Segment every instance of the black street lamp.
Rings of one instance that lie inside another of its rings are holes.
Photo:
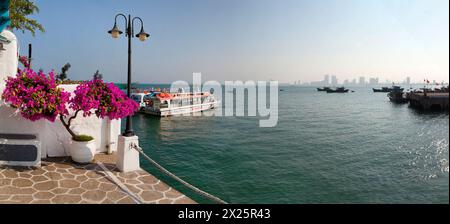
[[[115,16],[115,21],[114,26],[108,33],[114,38],[118,38],[123,32],[118,28],[117,23],[117,19],[120,15],[125,19],[126,35],[128,38],[128,69],[127,92],[127,96],[131,98],[131,81],[132,83],[131,74],[131,67],[132,63],[131,62],[132,48],[131,42],[132,38],[137,37],[141,41],[145,41],[151,36],[144,31],[144,25],[142,19],[138,17],[131,18],[131,15],[128,15],[128,19],[124,14],[119,14]],[[126,137],[131,137],[135,135],[132,126],[131,116],[126,117],[126,127],[125,131],[122,135]],[[134,24],[135,20],[139,20],[141,24],[141,30],[138,34],[134,36]]]

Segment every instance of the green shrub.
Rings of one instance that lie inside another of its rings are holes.
[[[75,136],[71,139],[74,141],[81,142],[88,142],[93,140],[95,139],[91,136],[83,135],[77,135],[79,136]]]

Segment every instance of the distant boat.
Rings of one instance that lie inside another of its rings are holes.
[[[377,89],[373,88],[373,92],[378,93],[387,93],[391,92],[392,88],[386,87],[382,87],[381,89]]]
[[[405,90],[399,86],[394,86],[388,95],[388,96],[391,102],[396,103],[407,103],[408,101],[403,91]]]
[[[318,88],[316,89],[320,92],[325,92],[329,90],[331,90],[331,88],[329,87],[324,87],[322,88]]]
[[[327,90],[327,93],[348,93],[349,91],[350,90],[343,87],[339,87],[341,88],[331,89]]]

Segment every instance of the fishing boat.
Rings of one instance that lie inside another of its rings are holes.
[[[398,103],[407,103],[408,101],[407,97],[405,96],[404,89],[399,86],[394,86],[388,95],[388,96],[391,102]]]
[[[391,92],[392,88],[386,87],[382,87],[381,89],[377,89],[373,88],[373,92],[376,93],[387,93]]]
[[[344,87],[339,87],[341,88],[331,89],[330,89],[325,92],[330,93],[348,93],[349,91],[349,89],[347,89]]]
[[[322,88],[318,88],[316,89],[320,92],[326,92],[327,90],[331,90],[331,88],[329,87],[324,87]]]
[[[164,117],[179,115],[188,114],[210,110],[214,109],[218,107],[220,103],[214,96],[212,92],[193,92],[185,93],[181,92],[177,93],[157,92],[153,92],[143,96],[143,101],[145,105],[141,112],[155,116]]]

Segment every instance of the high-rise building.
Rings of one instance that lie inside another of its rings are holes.
[[[348,86],[349,84],[349,80],[347,78],[346,80],[344,80],[343,84],[345,85],[343,86]]]
[[[409,85],[411,84],[411,77],[407,77],[406,80],[406,84]]]
[[[379,79],[377,78],[370,78],[369,83],[371,85],[378,85],[379,83]]]
[[[324,81],[323,82],[325,86],[326,84],[326,86],[330,84],[330,76],[329,75],[325,75],[324,77]]]
[[[338,80],[336,76],[334,74],[331,79],[331,85],[333,86],[337,86],[338,84]]]
[[[359,85],[363,86],[366,85],[365,77],[360,77],[359,80]]]

